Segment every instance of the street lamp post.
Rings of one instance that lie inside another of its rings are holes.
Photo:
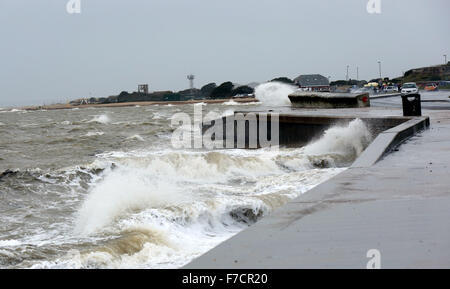
[[[379,76],[381,80],[382,78],[381,65],[381,61],[378,61],[379,67]]]
[[[346,81],[350,80],[349,79],[349,65],[347,65],[347,70],[346,77]]]
[[[442,55],[444,56],[444,64],[447,64],[447,54]]]

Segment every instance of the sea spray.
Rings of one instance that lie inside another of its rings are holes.
[[[145,156],[128,157],[127,155],[116,161],[118,168],[109,174],[93,188],[80,211],[77,224],[77,232],[84,232],[89,234],[101,229],[111,223],[118,216],[129,211],[158,206],[172,205],[191,196],[190,193],[198,193],[198,185],[225,183],[230,179],[238,178],[252,180],[258,176],[281,172],[274,160],[269,156],[259,156],[242,154],[232,155],[221,152],[193,153],[186,153],[169,151],[165,153]]]
[[[334,126],[326,130],[320,139],[306,146],[304,149],[305,154],[309,156],[333,156],[334,161],[339,161],[349,163],[355,160],[369,144],[372,140],[372,136],[369,130],[365,124],[361,119],[355,119],[345,126]]]
[[[96,251],[83,255],[82,267],[87,263],[97,263],[97,267],[135,267],[142,263],[149,267],[165,267],[160,264],[170,262],[170,267],[180,266],[199,254],[228,238],[290,200],[324,180],[342,171],[344,169],[315,169],[315,157],[331,159],[328,168],[343,160],[350,162],[361,153],[370,141],[371,136],[366,126],[359,118],[344,126],[335,126],[325,131],[321,138],[302,148],[282,150],[278,152],[273,152],[262,149],[253,151],[233,150],[206,152],[192,152],[166,151],[148,154],[119,154],[121,159],[114,160],[118,167],[107,175],[93,187],[78,213],[76,233],[86,235],[111,234],[122,236],[134,227],[148,227],[166,241],[157,243],[145,234],[140,233],[130,238],[120,237],[121,244],[127,240],[139,242],[129,245],[137,246],[132,256],[114,256],[118,252],[105,252],[103,246]],[[116,246],[111,243],[105,246]]]
[[[255,96],[263,105],[270,106],[286,106],[291,104],[290,99],[289,101],[288,95],[294,92],[297,88],[295,86],[279,82],[269,82],[258,85],[255,89]]]
[[[102,229],[111,223],[118,217],[126,213],[147,208],[156,207],[161,207],[176,204],[186,196],[182,194],[182,188],[172,184],[163,174],[162,176],[146,174],[146,170],[132,169],[128,167],[123,168],[119,168],[109,174],[93,188],[79,212],[75,232],[87,235]]]

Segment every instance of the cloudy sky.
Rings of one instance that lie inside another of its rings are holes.
[[[188,87],[186,75],[192,73],[196,75],[195,85],[199,87],[209,82],[221,83],[228,80],[239,83],[260,82],[280,76],[295,77],[301,74],[320,73],[333,79],[345,79],[347,65],[350,66],[350,78],[356,78],[356,67],[359,67],[360,80],[378,77],[378,60],[382,61],[383,76],[395,77],[410,68],[443,63],[445,54],[449,54],[450,42],[450,0],[381,0],[381,14],[369,14],[366,9],[367,0],[95,0],[81,0],[81,14],[69,14],[66,10],[67,0],[0,0],[0,106],[53,103],[81,97],[114,95],[123,90],[133,91],[139,83],[148,83],[151,90],[179,90]]]

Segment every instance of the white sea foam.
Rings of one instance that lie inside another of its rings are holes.
[[[18,246],[22,244],[20,241],[14,240],[0,240],[0,247],[5,247]]]
[[[254,101],[256,102],[238,102],[234,100],[232,100],[222,103],[222,105],[231,106],[231,105],[234,106],[252,105],[258,105],[261,103]]]
[[[263,105],[272,106],[283,106],[290,105],[291,103],[288,97],[288,95],[294,92],[297,88],[297,87],[283,83],[277,82],[268,82],[258,85],[255,89],[255,96]]]
[[[100,114],[102,115],[97,115],[92,118],[88,123],[92,123],[94,122],[103,124],[107,124],[111,122],[111,120],[108,115],[104,114]]]
[[[238,105],[239,103],[233,100],[230,100],[221,104],[225,105]]]
[[[104,135],[104,132],[100,131],[89,131],[91,132],[87,132],[84,136],[89,137],[95,136],[99,136]]]
[[[16,112],[24,114],[29,112],[27,110],[17,109],[12,109],[8,111],[11,112]]]
[[[133,135],[129,137],[127,137],[127,140],[133,140],[144,141],[144,138],[141,136],[137,134],[135,135]]]
[[[194,106],[206,106],[207,104],[203,102],[199,102],[201,103],[195,103]]]

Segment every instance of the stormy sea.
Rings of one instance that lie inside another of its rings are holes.
[[[0,268],[179,268],[205,252],[266,216],[284,204],[346,169],[372,139],[362,120],[354,120],[346,126],[333,127],[324,132],[321,138],[303,147],[293,148],[241,150],[237,149],[208,150],[204,149],[175,149],[170,145],[173,128],[170,117],[179,111],[193,115],[194,104],[84,109],[23,111],[18,109],[0,109]],[[243,108],[233,101],[223,104],[199,104],[205,112],[213,111],[224,115]],[[258,107],[258,104],[245,104],[246,108]]]

